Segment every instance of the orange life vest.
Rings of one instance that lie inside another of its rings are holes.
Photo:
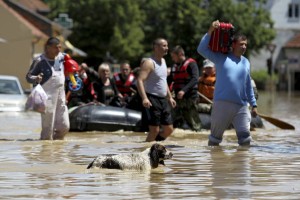
[[[198,91],[204,95],[211,100],[213,100],[213,95],[215,87],[216,78],[215,75],[210,76],[204,75],[200,77],[198,83]],[[206,102],[206,103],[208,102],[204,100],[200,100],[202,102]]]
[[[174,90],[179,90],[183,88],[189,81],[190,77],[189,73],[187,72],[187,68],[190,63],[195,62],[197,62],[194,59],[190,58],[186,60],[180,68],[179,67],[178,65],[174,65],[175,69],[173,77],[173,80],[174,82],[172,86]]]
[[[130,95],[132,93],[131,89],[131,85],[132,85],[135,78],[133,74],[129,74],[129,76],[128,76],[126,81],[124,82],[122,81],[120,76],[122,75],[119,73],[115,73],[114,75],[114,79],[117,87],[119,91],[122,95]]]

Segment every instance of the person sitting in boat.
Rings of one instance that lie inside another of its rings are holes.
[[[130,65],[128,61],[123,61],[120,65],[120,73],[115,73],[113,76],[114,80],[119,91],[122,95],[125,102],[128,103],[133,94],[137,93],[137,90],[135,89],[134,88],[135,77],[131,70],[131,69]]]
[[[93,83],[94,99],[95,97],[96,102],[102,103],[102,104],[120,107],[124,106],[123,105],[122,98],[123,98],[122,94],[118,91],[116,84],[113,78],[110,78],[111,71],[108,63],[102,63],[99,67],[98,69],[98,73],[99,79]]]
[[[198,84],[198,92],[200,93],[199,102],[197,106],[197,108],[198,112],[203,113],[210,113],[211,109],[211,103],[210,103],[203,97],[201,97],[201,95],[206,97],[210,100],[212,101],[213,99],[213,94],[215,89],[216,75],[215,64],[209,60],[207,59],[203,61],[203,71],[202,76],[199,77]]]

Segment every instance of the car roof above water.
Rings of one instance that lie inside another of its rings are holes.
[[[19,80],[18,77],[10,75],[0,75],[0,79],[13,80]]]
[[[20,90],[21,94],[24,94],[24,91],[22,87],[18,77],[11,75],[0,75],[0,82],[1,80],[16,81],[17,84]]]

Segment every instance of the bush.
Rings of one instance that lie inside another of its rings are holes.
[[[252,79],[255,81],[256,85],[258,90],[265,90],[267,79],[268,81],[269,76],[267,72],[268,71],[262,70],[258,70],[256,71],[252,71],[251,74]]]

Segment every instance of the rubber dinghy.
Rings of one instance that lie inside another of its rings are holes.
[[[72,108],[69,110],[70,126],[70,131],[104,131],[111,132],[120,130],[129,131],[142,132],[147,131],[147,127],[143,126],[142,127],[141,112],[125,108],[116,107],[91,104],[81,106]],[[198,113],[202,124],[202,129],[210,129],[210,114],[204,113]],[[263,128],[263,124],[261,119],[258,115],[256,118],[252,118],[251,123],[251,127],[256,128]],[[176,128],[191,129],[187,126],[181,127],[174,123],[174,127]]]
[[[109,106],[98,105],[90,104],[86,104],[88,105],[79,106],[75,108],[71,108],[69,111],[70,125],[70,131],[106,131],[110,132],[119,130],[132,131],[139,131],[141,126],[140,124],[141,120],[141,113],[137,111],[124,108]]]

